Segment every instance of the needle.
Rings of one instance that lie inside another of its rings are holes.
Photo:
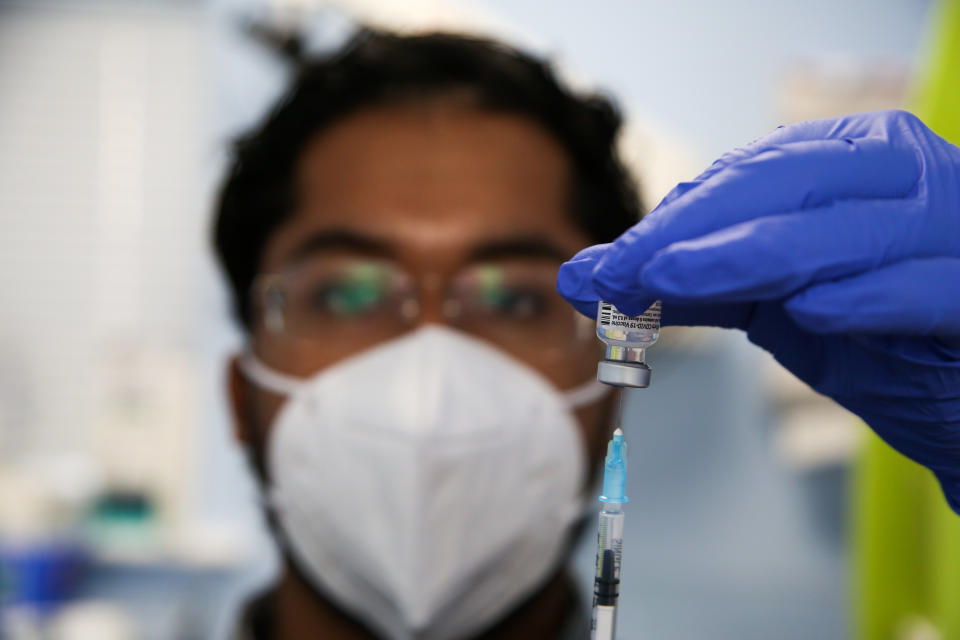
[[[618,401],[617,412],[615,421],[618,428],[622,428],[623,424],[623,396],[625,392],[622,388],[618,392]]]

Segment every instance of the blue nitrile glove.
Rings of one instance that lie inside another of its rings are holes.
[[[560,269],[557,289],[584,314],[595,316],[598,296],[634,316],[658,298],[663,301],[663,324],[738,327],[803,381],[864,419],[885,441],[935,472],[953,509],[960,514],[960,149],[944,141],[908,112],[888,111],[853,115],[784,127],[720,159],[694,181],[678,185],[653,212],[611,244],[587,248]]]

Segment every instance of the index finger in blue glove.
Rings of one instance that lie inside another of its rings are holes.
[[[880,139],[808,141],[779,145],[723,169],[702,183],[646,217],[617,240],[600,261],[595,271],[595,288],[603,298],[636,296],[639,292],[638,272],[656,251],[676,242],[693,238],[758,217],[815,206],[837,199],[858,198],[894,198],[906,195],[913,189],[920,174],[918,159],[911,149],[894,146]]]
[[[598,297],[593,287],[592,274],[596,264],[611,244],[600,244],[583,249],[560,267],[557,279],[557,291],[582,314],[592,318],[596,318]]]
[[[758,141],[726,153],[718,159],[693,180],[679,183],[659,202],[654,211],[660,209],[669,204],[689,191],[703,183],[711,177],[729,166],[752,157],[759,153]]]
[[[798,122],[777,128],[759,140],[769,145],[803,141],[850,138],[885,137],[891,124],[901,119],[915,119],[914,115],[902,110],[887,110],[883,111],[849,114],[828,118]]]
[[[581,251],[569,261],[562,265],[558,273],[557,290],[565,298],[582,314],[595,319],[599,299],[592,285],[592,273],[596,263],[608,248],[610,244],[602,244],[590,247]],[[669,305],[663,309],[661,322],[662,326],[680,325],[685,326],[709,326],[745,329],[752,310],[752,305],[746,304],[684,304],[679,305]],[[633,300],[624,306],[631,311],[624,311],[633,315],[639,314],[655,300],[648,297],[649,301],[643,300]]]
[[[794,142],[849,138],[862,138],[872,135],[883,138],[884,133],[883,128],[877,126],[878,118],[867,117],[871,115],[886,115],[880,122],[900,116],[914,118],[911,114],[905,112],[892,111],[880,114],[854,114],[819,120],[800,122],[778,127],[770,133],[740,148],[727,152],[693,180],[680,183],[665,196],[655,208],[659,209],[673,201],[694,187],[704,182],[709,178],[729,166],[751,158],[763,151],[775,146]]]
[[[917,256],[946,253],[947,234],[930,234],[911,232],[923,219],[914,214],[912,204],[894,200],[846,200],[813,210],[755,219],[691,240],[676,243],[657,253],[644,267],[639,278],[645,292],[666,301],[711,302],[736,302],[784,298],[815,282],[849,276],[889,263]],[[607,301],[617,304],[617,297]]]

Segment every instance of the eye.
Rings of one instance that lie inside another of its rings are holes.
[[[337,283],[317,287],[310,296],[311,307],[317,311],[339,315],[357,315],[375,305],[375,295],[366,288],[349,284]]]
[[[356,316],[368,313],[381,307],[387,295],[387,279],[381,270],[367,266],[358,266],[334,277],[316,283],[309,289],[308,306],[316,312],[342,316]]]
[[[492,290],[486,290],[483,294],[483,306],[489,310],[512,319],[527,319],[539,316],[543,313],[546,306],[546,301],[544,296],[541,292],[531,289],[502,287]]]

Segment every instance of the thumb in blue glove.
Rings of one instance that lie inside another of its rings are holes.
[[[663,323],[739,328],[805,382],[863,418],[887,443],[935,472],[953,509],[960,513],[960,150],[937,136],[910,113],[889,110],[786,126],[742,149],[723,157],[693,182],[681,184],[650,214],[613,243],[588,248],[561,267],[557,289],[583,313],[594,315],[599,297],[630,314],[639,313],[657,298],[663,300]]]

